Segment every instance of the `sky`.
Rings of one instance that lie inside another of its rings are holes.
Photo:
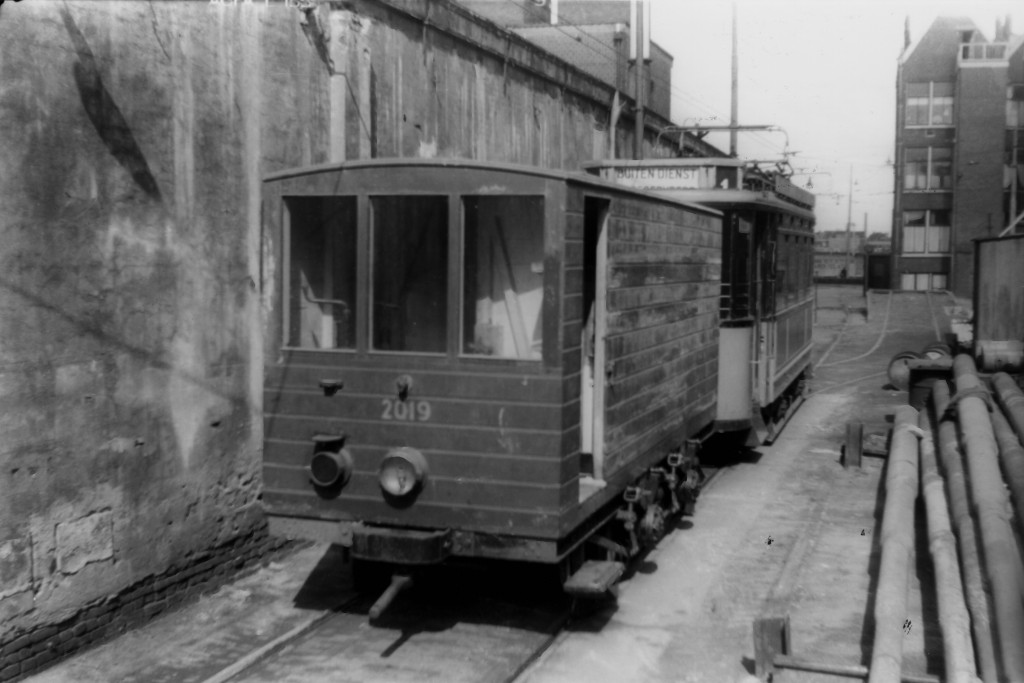
[[[779,158],[787,143],[795,182],[817,194],[817,230],[843,230],[849,219],[855,231],[891,232],[892,210],[896,67],[904,44],[905,19],[909,18],[911,41],[919,39],[938,15],[970,17],[989,41],[993,39],[996,21],[1010,15],[1014,33],[1024,33],[1024,2],[999,0],[930,0],[737,0],[738,66],[738,119],[740,124],[781,126],[787,133],[760,132],[739,134],[739,156],[746,158]],[[652,40],[673,55],[672,120],[678,125],[727,124],[730,110],[732,2],[728,0],[652,0]],[[722,149],[728,149],[727,135],[707,138]]]

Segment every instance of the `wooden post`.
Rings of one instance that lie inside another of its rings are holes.
[[[848,468],[853,467],[860,468],[863,449],[863,423],[855,422],[857,423],[848,423],[846,427],[846,437],[843,461],[844,468]]]
[[[767,676],[775,672],[774,659],[776,655],[788,655],[790,648],[790,624],[788,615],[784,616],[764,616],[756,618],[754,622],[755,675],[762,680],[767,680]]]

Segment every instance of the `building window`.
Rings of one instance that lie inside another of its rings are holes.
[[[953,83],[931,82],[928,83],[907,83],[906,126],[953,126]]]
[[[950,250],[950,234],[951,212],[947,210],[919,210],[917,211],[904,211],[903,216],[903,230],[902,253],[907,254],[948,254]]]
[[[1007,88],[1006,127],[1011,129],[1018,128],[1024,128],[1024,85],[1012,85]]]
[[[948,148],[929,148],[910,148],[905,151],[904,174],[904,190],[952,190],[952,150]]]
[[[915,291],[944,290],[947,286],[947,278],[946,274],[938,273],[901,273],[901,290]]]
[[[1024,85],[1017,84],[1007,87],[1005,153],[1003,211],[1009,220],[1013,220],[1024,211]]]

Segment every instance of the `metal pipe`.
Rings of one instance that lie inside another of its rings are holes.
[[[402,591],[410,586],[412,582],[412,576],[396,574],[392,576],[391,582],[384,592],[371,607],[369,611],[369,618],[372,620],[378,619],[398,595]]]
[[[1015,543],[1007,515],[1008,502],[998,463],[998,451],[987,405],[981,394],[987,391],[978,376],[973,359],[964,353],[954,359],[953,367],[958,397],[957,410],[967,456],[967,468],[975,515],[980,530],[982,551],[992,593],[996,632],[996,646],[1005,680],[1024,683],[1024,609],[1021,604],[1019,588],[1021,584],[1016,572]]]
[[[970,613],[977,665],[984,683],[997,683],[998,677],[989,604],[981,565],[979,544],[970,510],[966,478],[955,418],[949,410],[950,392],[946,381],[937,381],[932,387],[932,402],[937,423],[938,444],[949,500],[950,511],[959,546],[959,553],[968,609]]]
[[[775,668],[784,668],[819,673],[823,673],[835,676],[865,679],[868,675],[868,668],[862,665],[848,665],[809,661],[786,655],[776,655],[773,660]],[[941,683],[941,679],[935,676],[927,675],[902,674],[900,679],[902,683]]]
[[[917,410],[905,404],[897,409],[889,456],[887,463],[885,495],[881,536],[881,561],[875,601],[874,636],[868,683],[898,683],[900,679],[903,635],[902,630],[906,619],[907,593],[911,555],[914,541],[914,509],[918,485]]]
[[[999,448],[999,459],[1003,474],[1010,491],[1018,524],[1024,524],[1024,448],[1004,415],[998,410],[994,410],[991,414],[993,429]]]
[[[952,532],[943,481],[938,469],[934,440],[935,426],[928,410],[921,410],[918,424],[922,431],[920,451],[921,490],[925,500],[929,546],[934,568],[940,629],[942,633],[944,656],[944,680],[950,683],[973,683],[977,681],[975,659],[971,640],[970,619],[965,602],[960,572],[957,560],[956,541]]]
[[[993,375],[992,382],[995,389],[996,397],[1005,412],[1007,418],[1021,442],[1024,442],[1024,393],[1016,384],[1011,376],[1004,372],[1000,372]]]

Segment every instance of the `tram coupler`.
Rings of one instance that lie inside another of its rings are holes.
[[[369,611],[369,618],[372,620],[378,619],[381,615],[390,605],[401,591],[412,585],[412,575],[396,574],[391,577],[391,582],[389,586],[371,607]]]
[[[631,486],[626,488],[623,494],[625,505],[618,510],[616,514],[616,518],[623,523],[623,527],[629,539],[630,546],[628,549],[630,557],[636,555],[640,549],[636,531],[636,526],[639,519],[635,509],[635,504],[639,501],[641,492],[639,487]]]
[[[684,514],[693,514],[695,504],[705,477],[701,467],[698,453],[701,442],[694,440],[687,440],[684,451],[675,451],[669,454],[666,462],[669,468],[666,479],[671,495],[673,514],[681,509]]]

